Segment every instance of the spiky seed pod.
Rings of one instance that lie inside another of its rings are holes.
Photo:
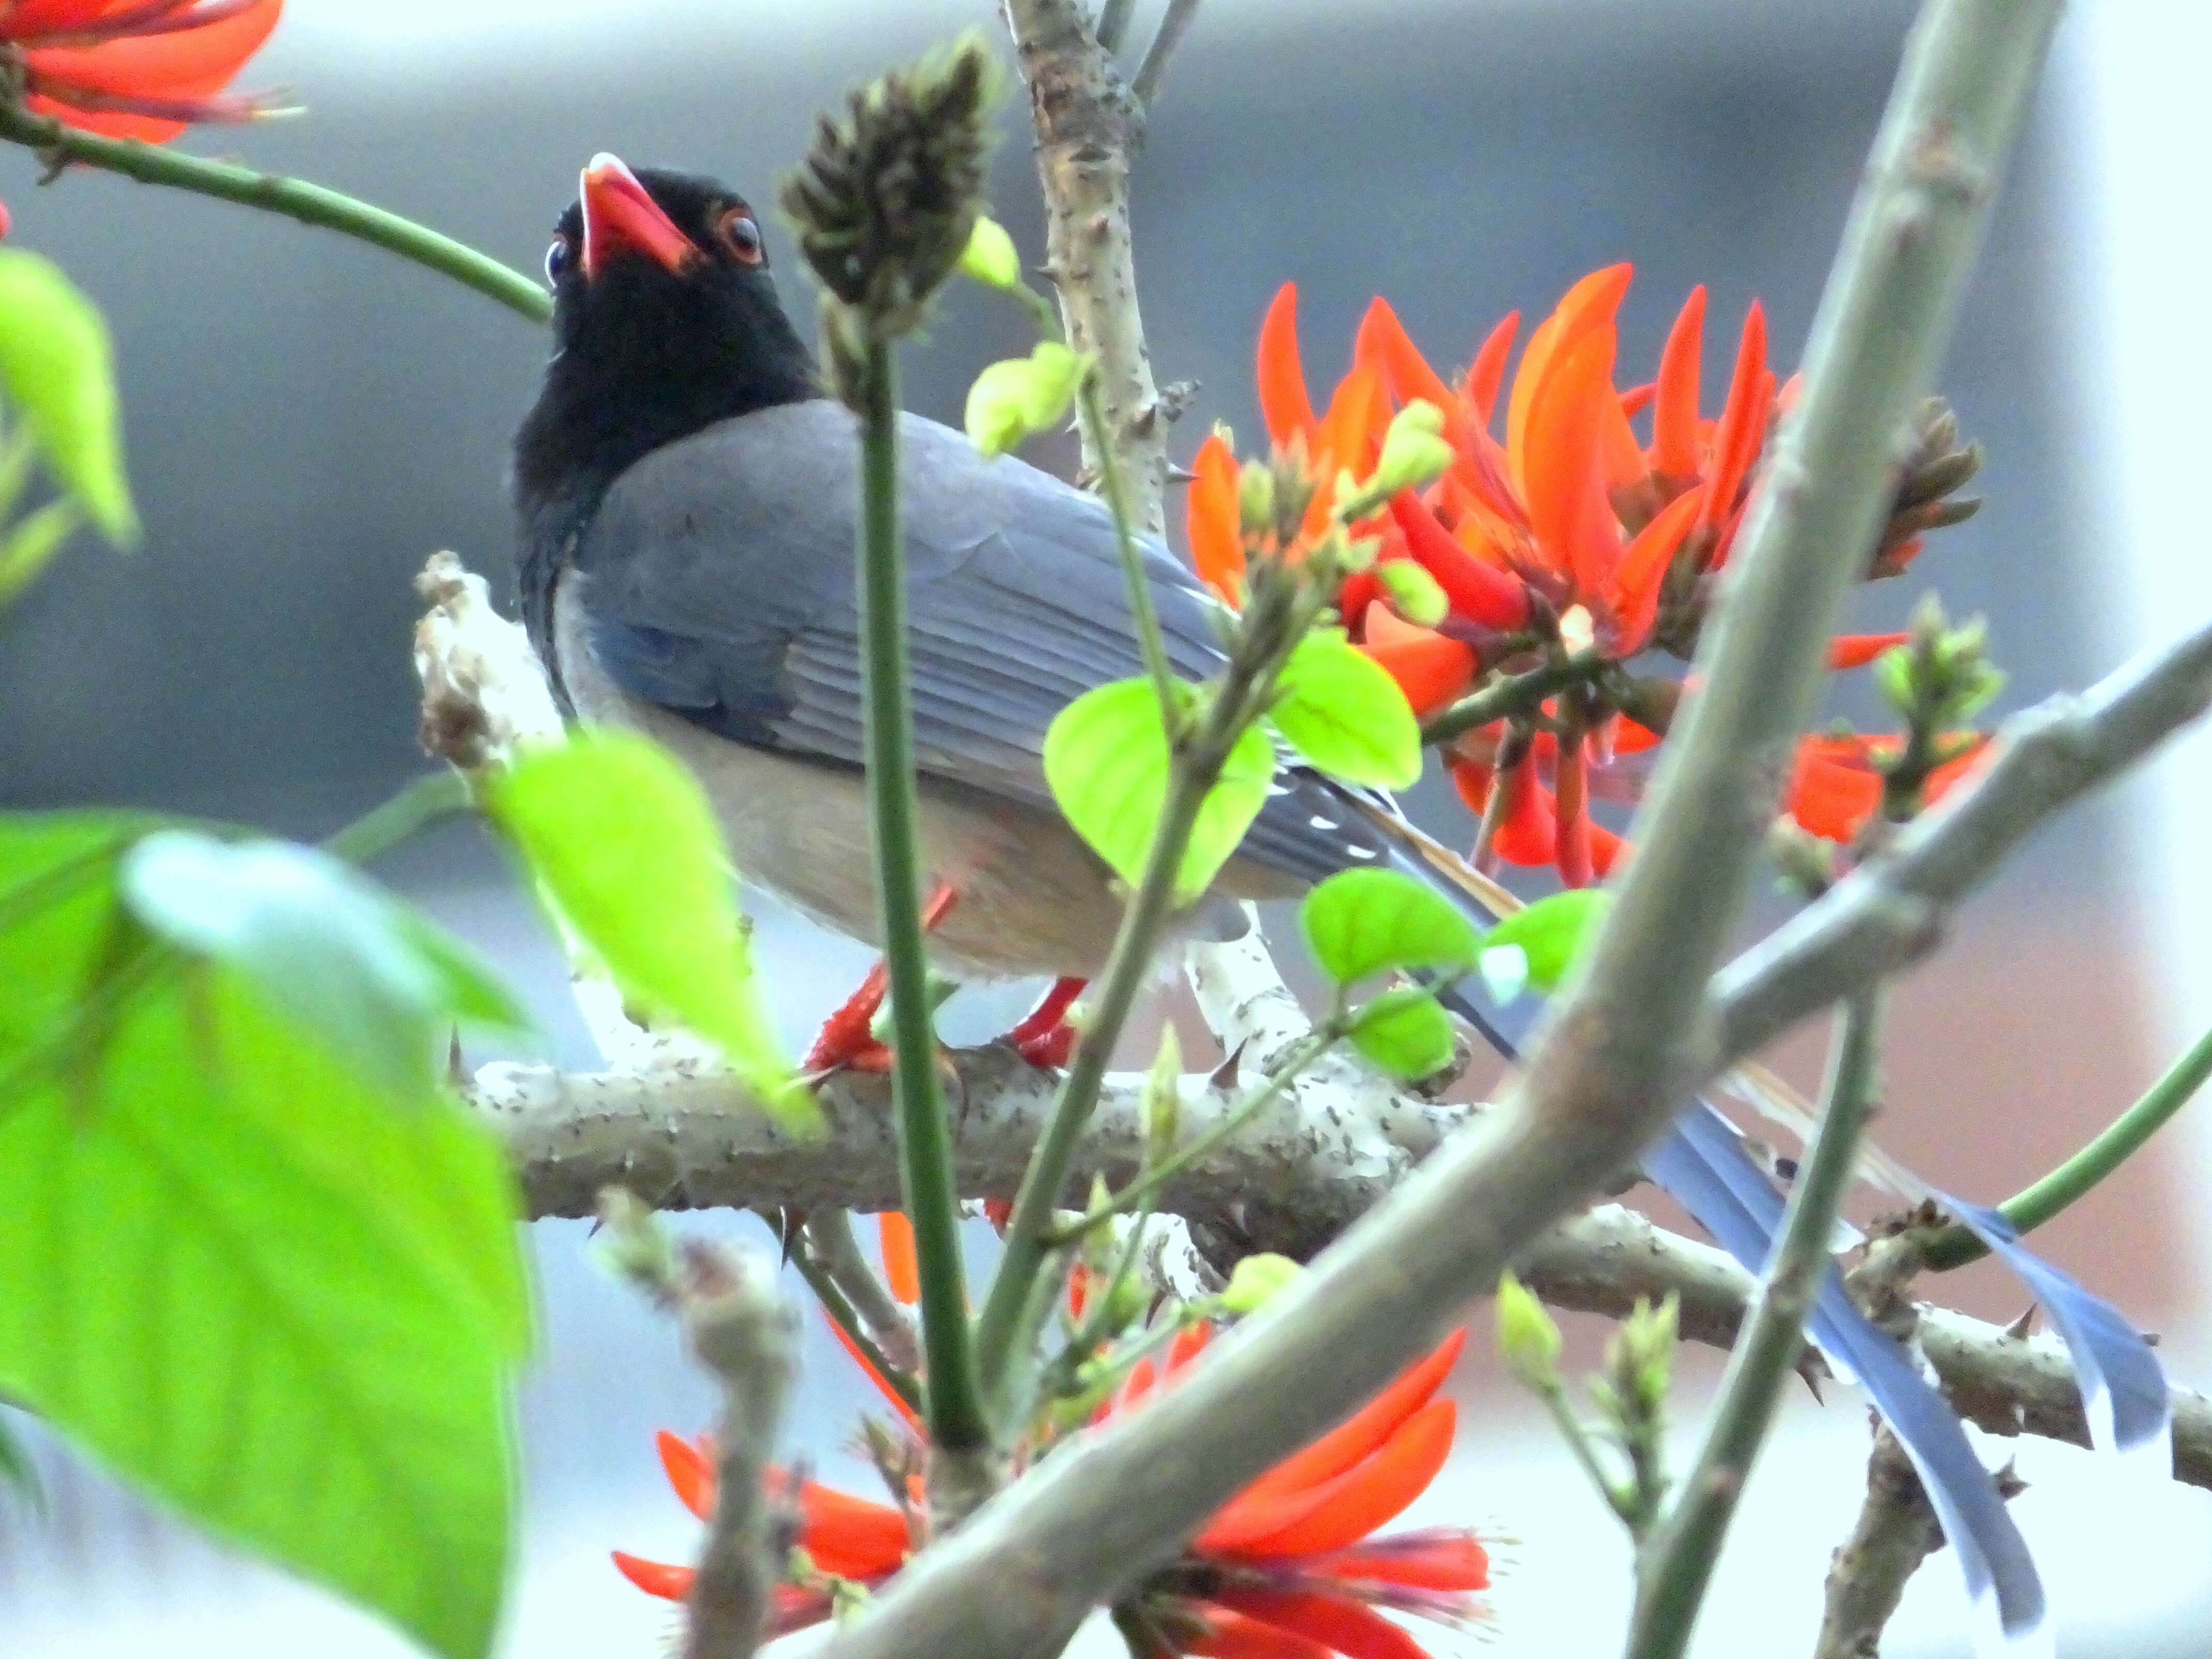
[[[918,326],[928,296],[956,268],[978,217],[991,136],[987,117],[999,81],[994,58],[980,36],[970,31],[950,48],[851,93],[843,118],[821,118],[813,149],[780,188],[780,201],[807,260],[827,289],[877,338],[896,337]]]

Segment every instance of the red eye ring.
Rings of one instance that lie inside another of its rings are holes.
[[[715,226],[717,237],[735,259],[746,265],[757,266],[764,259],[764,246],[757,222],[744,207],[734,206],[726,210],[718,216]]]

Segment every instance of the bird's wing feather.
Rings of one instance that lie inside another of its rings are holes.
[[[854,590],[858,450],[854,418],[828,400],[767,410],[723,422],[642,460],[616,482],[577,550],[592,647],[603,671],[632,693],[672,709],[732,740],[853,764],[863,757],[860,622]],[[910,415],[901,422],[912,682],[918,762],[924,773],[1048,804],[1038,756],[1051,718],[1086,690],[1142,672],[1110,518],[1097,500],[1010,457],[987,461],[951,429]],[[1181,673],[1201,678],[1220,666],[1210,597],[1160,545],[1145,543],[1146,565],[1170,657]]]

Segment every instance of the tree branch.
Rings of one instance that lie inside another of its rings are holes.
[[[1906,1581],[1942,1540],[1942,1529],[1910,1461],[1887,1426],[1877,1425],[1869,1467],[1867,1494],[1850,1540],[1835,1553],[1826,1584],[1824,1615],[1814,1659],[1877,1659],[1880,1637],[1898,1604]]]
[[[1081,0],[1002,0],[1002,8],[1031,102],[1036,167],[1047,208],[1048,268],[1055,283],[1068,344],[1095,356],[1108,425],[1121,459],[1133,518],[1145,534],[1164,536],[1168,425],[1174,413],[1160,398],[1149,362],[1138,300],[1128,210],[1130,159],[1141,143],[1142,115],[1107,50],[1092,33]]]
[[[1144,56],[1132,87],[1138,105],[1148,109],[1155,100],[1169,61],[1196,15],[1200,0],[1170,0],[1154,38]]]

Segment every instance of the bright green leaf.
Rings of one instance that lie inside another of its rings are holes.
[[[1090,361],[1057,341],[1042,341],[1026,358],[998,361],[986,367],[973,382],[964,407],[963,428],[975,448],[987,458],[1006,453],[1033,435],[1050,428],[1063,419]]]
[[[137,525],[122,462],[120,419],[108,332],[96,307],[51,260],[26,250],[0,249],[0,390],[20,411],[51,471],[111,542],[123,545],[137,539]]]
[[[425,1102],[434,1094],[448,1029],[457,1021],[521,1030],[527,1019],[470,952],[328,854],[274,840],[228,843],[197,831],[163,830],[144,837],[123,859],[119,885],[130,910],[152,931],[190,952],[231,965],[252,983],[265,1004],[326,1043],[368,1084],[402,1101]]]
[[[1454,1030],[1447,1015],[1433,996],[1423,990],[1407,987],[1377,997],[1360,1009],[1349,1036],[1355,1046],[1370,1061],[1402,1079],[1416,1081],[1433,1075],[1449,1065],[1454,1056]]]
[[[690,773],[659,747],[641,736],[604,729],[526,755],[490,786],[487,806],[527,861],[552,905],[600,958],[626,997],[713,1042],[777,1121],[793,1130],[818,1128],[819,1111],[782,1050],[763,998],[732,895],[733,879],[706,798]]]
[[[46,1508],[46,1494],[38,1470],[3,1412],[0,1413],[0,1489],[12,1490],[17,1499],[33,1514],[43,1516]]]
[[[0,535],[0,605],[8,602],[41,572],[78,525],[77,509],[72,501],[58,499],[47,503]]]
[[[1150,679],[1134,678],[1094,689],[1062,710],[1048,730],[1042,757],[1048,783],[1071,825],[1124,881],[1134,885],[1140,880],[1165,804],[1170,776],[1170,750],[1156,692]],[[1177,899],[1186,902],[1203,891],[1235,850],[1263,805],[1275,769],[1275,754],[1263,731],[1253,726],[1239,738],[1217,782],[1201,804],[1178,871]]]
[[[1526,957],[1526,982],[1547,994],[1564,981],[1584,947],[1594,939],[1612,898],[1603,889],[1577,889],[1552,895],[1503,920],[1483,938],[1484,955],[1516,946]]]
[[[1390,788],[1407,787],[1419,778],[1422,762],[1419,727],[1401,690],[1386,671],[1335,630],[1318,630],[1297,644],[1279,679],[1278,698],[1270,715],[1282,736],[1318,769],[1352,782]]]
[[[1001,290],[1013,289],[1020,281],[1019,255],[1010,235],[1003,227],[986,215],[978,215],[969,238],[958,263],[958,270],[971,279]]]
[[[1386,969],[1419,968],[1465,969],[1474,965],[1481,945],[1476,930],[1455,906],[1430,886],[1408,875],[1389,869],[1359,867],[1332,876],[1311,890],[1300,907],[1300,924],[1316,962],[1334,981],[1346,985]]]
[[[441,1656],[479,1659],[489,1648],[510,1559],[514,1499],[507,1384],[529,1323],[512,1174],[497,1140],[453,1109],[398,1112],[229,966],[197,963],[135,923],[121,903],[119,860],[143,824],[93,814],[0,818],[0,1065],[8,1107],[0,1120],[0,1390],[200,1523],[375,1610]]]

